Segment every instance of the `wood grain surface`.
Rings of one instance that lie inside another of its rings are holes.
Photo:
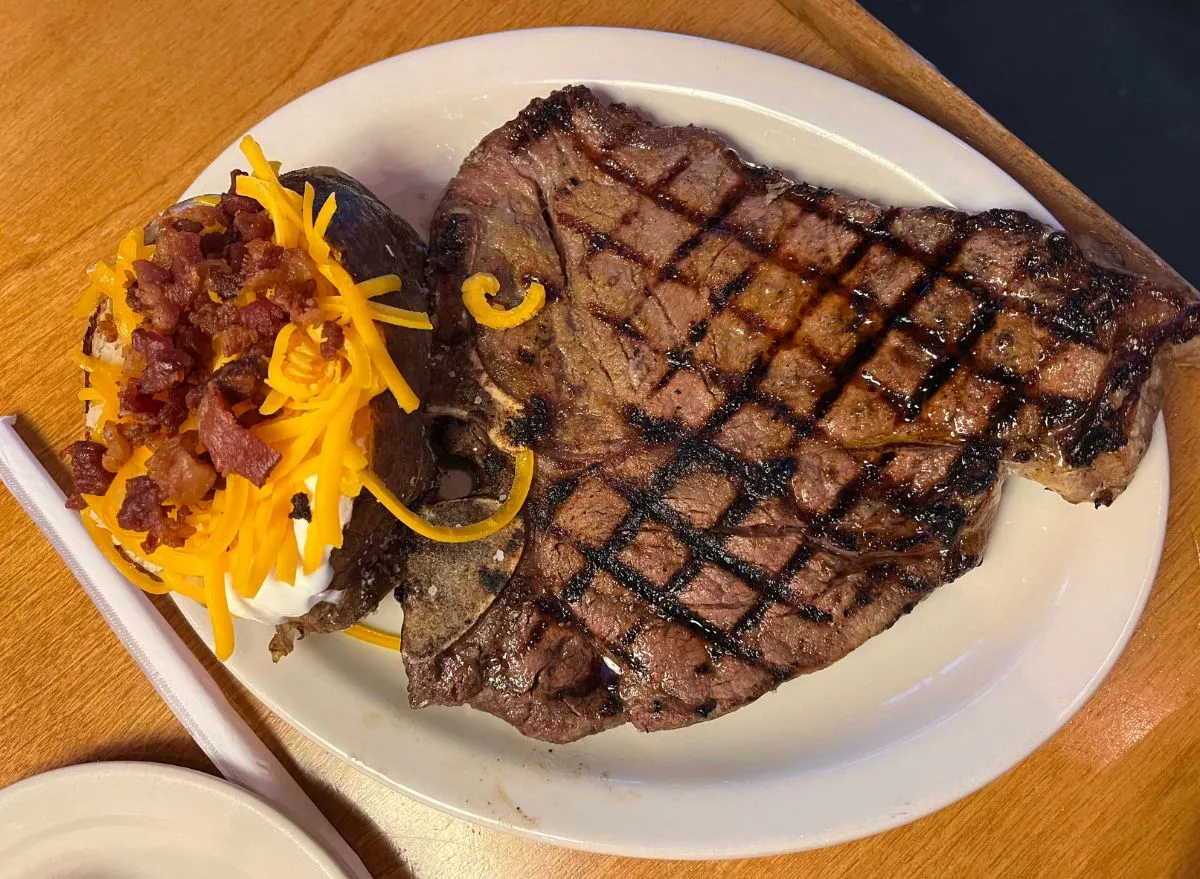
[[[801,60],[890,94],[972,141],[1018,178],[1072,228],[1097,231],[1147,267],[1155,260],[1127,233],[848,0],[787,0],[796,17],[772,0],[609,0],[538,0],[262,3],[7,0],[0,38],[0,204],[0,412],[23,415],[22,426],[48,466],[79,430],[78,371],[68,358],[81,329],[69,316],[88,264],[109,255],[120,235],[168,203],[225,146],[265,114],[342,73],[405,50],[471,34],[523,27],[574,24],[620,25],[684,32],[734,42]],[[1097,695],[1066,727],[1020,766],[974,795],[925,819],[867,840],[787,857],[704,864],[638,861],[566,851],[477,828],[399,796],[310,745],[269,713],[218,667],[214,673],[237,707],[286,761],[378,877],[629,877],[635,879],[981,876],[1200,876],[1200,600],[1200,475],[1191,462],[1200,446],[1200,375],[1176,369],[1165,405],[1173,459],[1171,519],[1163,561],[1149,607],[1129,647]],[[7,493],[0,493],[0,573],[8,597],[0,631],[0,786],[53,767],[95,759],[151,759],[208,769],[206,760],[151,689],[51,549]]]

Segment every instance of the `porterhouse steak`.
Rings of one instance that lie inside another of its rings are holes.
[[[504,447],[531,445],[539,456],[533,491],[520,520],[480,552],[481,568],[439,554],[456,551],[418,540],[405,589],[405,658],[412,704],[471,704],[547,741],[567,741],[628,721],[645,730],[674,728],[736,709],[795,675],[827,666],[892,624],[934,589],[980,563],[1003,477],[1013,472],[1039,481],[1073,502],[1109,503],[1125,487],[1145,449],[1161,398],[1161,352],[1196,335],[1200,309],[1190,290],[1167,288],[1087,260],[1069,237],[1016,212],[890,208],[800,183],[740,159],[715,133],[692,127],[663,127],[573,86],[535,102],[473,150],[436,211],[431,246],[438,297],[435,373],[443,376],[430,401],[442,450],[478,466],[477,503],[506,486]],[[498,276],[508,305],[535,279],[547,287],[548,303],[533,321],[503,332],[478,327],[465,314],[458,291],[463,278],[479,270]]]

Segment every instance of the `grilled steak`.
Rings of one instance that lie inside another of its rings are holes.
[[[1002,479],[1013,472],[1038,480],[1071,501],[1110,503],[1129,481],[1148,441],[1161,398],[1161,352],[1197,334],[1200,308],[1189,290],[1169,289],[1087,260],[1068,236],[1010,210],[971,215],[941,208],[889,208],[785,179],[777,172],[745,163],[710,131],[658,126],[622,105],[608,105],[580,86],[535,102],[471,153],[434,216],[431,247],[437,275],[440,386],[432,392],[444,451],[475,460],[487,495],[505,483],[496,446],[531,445],[538,452],[538,470],[523,520],[524,546],[510,573],[447,577],[437,585],[480,612],[474,626],[455,628],[442,648],[405,656],[413,705],[469,703],[547,741],[567,741],[627,721],[646,731],[680,726],[734,710],[796,675],[826,666],[889,626],[927,594],[980,562]],[[547,288],[548,304],[531,322],[503,332],[476,327],[462,309],[458,285],[476,270],[496,274],[507,306],[535,279]]]

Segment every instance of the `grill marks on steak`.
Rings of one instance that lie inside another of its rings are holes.
[[[1195,333],[1197,306],[1185,292],[1162,289],[1086,262],[1066,236],[1013,211],[992,211],[973,216],[938,208],[895,210],[784,180],[773,172],[745,165],[716,138],[696,129],[659,129],[624,108],[601,105],[587,90],[568,90],[535,105],[483,144],[452,185],[434,232],[446,268],[467,263],[500,274],[508,291],[534,278],[561,292],[570,273],[570,304],[514,331],[480,334],[479,353],[490,378],[519,401],[542,395],[556,404],[556,450],[589,460],[637,439],[624,416],[624,405],[638,402],[647,413],[698,425],[720,405],[728,386],[756,361],[769,365],[761,389],[801,430],[820,430],[844,446],[869,447],[892,441],[959,442],[985,432],[1002,400],[1016,424],[1004,438],[1064,475],[1124,446],[1131,412],[1158,348]],[[1054,486],[1078,500],[1087,487]],[[454,322],[462,311],[444,296]],[[1066,410],[1071,414],[1061,426],[1051,416]]]
[[[469,704],[500,715],[533,736],[554,741],[570,740],[630,719],[643,730],[666,729],[713,717],[745,704],[789,677],[827,665],[885,627],[935,587],[978,562],[999,485],[995,477],[964,481],[957,450],[902,450],[833,458],[828,448],[815,446],[780,461],[750,461],[728,454],[708,438],[718,432],[719,415],[703,430],[683,438],[651,433],[638,453],[578,470],[543,457],[525,517],[529,531],[527,555],[504,591],[472,631],[430,662],[406,658],[414,704]],[[894,512],[903,496],[924,514],[920,519]],[[793,484],[822,485],[797,505]],[[605,673],[604,657],[613,660],[622,674]]]
[[[463,355],[449,373],[492,384],[526,407],[518,426],[538,421],[539,471],[526,513],[528,548],[512,580],[475,628],[432,660],[408,663],[413,704],[470,702],[543,739],[568,740],[628,719],[643,729],[670,728],[733,710],[793,675],[827,665],[886,627],[930,591],[979,562],[1003,475],[1023,472],[1076,501],[1108,502],[1125,486],[1145,447],[1159,400],[1158,350],[1197,333],[1198,308],[1191,296],[1088,263],[1067,237],[1009,210],[970,215],[939,208],[891,209],[801,184],[742,162],[715,136],[697,129],[662,128],[574,86],[533,105],[483,142],[467,160],[435,216],[432,242],[440,273],[439,334],[454,355],[471,333],[480,370]],[[455,294],[464,275],[492,271],[509,293],[535,279],[546,285],[550,302],[534,321],[501,333],[471,327]],[[434,391],[462,399],[462,386]],[[602,674],[606,657],[621,674]]]

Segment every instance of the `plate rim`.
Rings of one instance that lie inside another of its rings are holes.
[[[710,850],[673,842],[660,845],[636,841],[614,843],[532,829],[419,791],[375,769],[323,737],[281,707],[279,702],[235,671],[238,680],[280,717],[315,743],[397,791],[444,812],[503,831],[564,846],[603,853],[649,857],[708,859],[778,854],[840,843],[896,827],[938,810],[981,788],[1012,768],[1052,737],[1094,694],[1126,646],[1144,610],[1163,551],[1169,496],[1169,458],[1160,414],[1153,439],[1163,458],[1157,503],[1160,514],[1152,561],[1123,629],[1103,663],[1050,728],[1033,743],[1025,743],[1008,756],[981,768],[912,811],[861,822],[815,838],[798,835],[785,839],[738,840]],[[793,59],[734,44],[694,36],[639,29],[593,27],[529,28],[479,35],[427,46],[380,60],[318,86],[267,115],[250,128],[252,134],[280,114],[303,110],[297,104],[315,104],[340,89],[381,75],[378,70],[476,50],[480,54],[512,52],[514,47],[530,40],[605,40],[662,42],[747,61],[758,66],[773,66],[785,76],[817,79],[830,95],[902,120],[903,136],[938,141],[942,150],[957,151],[956,159],[965,164],[969,173],[986,173],[993,184],[1004,184],[1026,198],[1021,207],[1045,222],[1060,225],[1015,179],[961,139],[908,108],[862,86]],[[856,119],[857,136],[845,136],[846,143],[909,176],[903,167],[886,159],[887,150],[876,151],[865,146],[878,141],[878,135],[862,136],[863,120]],[[605,79],[582,77],[574,81],[629,84],[656,88],[690,90],[687,86],[616,77]],[[216,157],[185,193],[194,194],[196,184],[217,167],[227,164],[236,142]],[[186,617],[207,641],[203,619],[177,600]],[[751,100],[753,108],[776,113],[794,124],[808,122]],[[547,88],[569,79],[547,74],[540,80]],[[533,78],[510,77],[503,82],[534,84]],[[697,93],[742,100],[705,89],[695,89]],[[991,205],[972,205],[960,198],[954,203],[979,208]],[[837,121],[845,129],[846,116]]]
[[[332,879],[349,879],[344,870],[319,842],[298,824],[268,801],[222,777],[179,765],[152,761],[128,760],[96,760],[52,768],[21,779],[0,789],[0,814],[14,802],[42,790],[62,785],[72,786],[84,782],[100,782],[112,779],[128,779],[152,783],[166,780],[177,789],[188,789],[247,808],[294,843],[297,851],[309,858],[313,866]]]

